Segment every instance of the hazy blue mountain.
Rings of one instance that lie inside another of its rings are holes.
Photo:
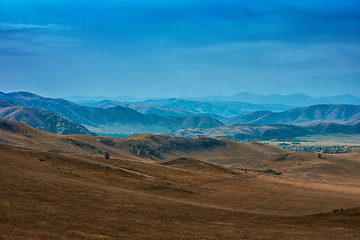
[[[139,103],[155,106],[169,108],[178,108],[185,109],[213,116],[221,116],[217,119],[233,117],[255,111],[271,111],[275,112],[288,110],[297,107],[322,104],[360,104],[360,98],[352,95],[345,95],[313,98],[309,96],[302,94],[283,95],[277,94],[267,95],[263,95],[248,93],[240,93],[232,96],[211,96],[192,98],[169,98],[147,99],[135,98],[128,96],[121,96],[116,98],[102,97],[96,97],[92,98],[88,97],[77,97],[67,98],[83,105],[90,105],[100,101],[107,100],[121,102],[125,102],[130,104]],[[138,110],[143,113],[153,113],[152,110],[148,110],[140,106],[136,107],[134,105],[133,109]],[[156,114],[163,115],[161,114],[168,115],[161,111]]]
[[[121,96],[114,97],[98,96],[91,97],[85,96],[74,96],[64,97],[66,100],[80,104],[91,102],[97,102],[107,100],[125,102],[134,102],[143,101],[147,99],[148,98],[140,98],[129,96],[123,95]]]
[[[173,116],[169,117],[163,117],[151,114],[143,114],[130,108],[119,106],[107,108],[98,108],[82,106],[62,99],[45,98],[35,94],[26,92],[14,92],[16,93],[1,94],[0,98],[4,98],[13,103],[33,108],[54,112],[60,115],[85,126],[91,131],[98,133],[169,133],[176,130],[193,127],[202,128],[210,128],[224,125],[216,119],[209,117],[192,116],[182,117],[183,116],[177,117]]]
[[[94,101],[82,102],[82,105],[93,107],[102,108],[106,108],[118,106],[128,107],[137,111],[144,114],[154,114],[160,116],[211,116],[218,119],[221,119],[222,117],[212,114],[214,115],[198,112],[198,111],[181,108],[173,107],[169,107],[155,106],[140,102],[141,103],[128,103],[116,101],[108,100],[105,100],[101,101]]]
[[[215,116],[219,116],[223,118],[227,118],[251,112],[260,110],[281,111],[287,110],[293,108],[293,106],[289,106],[277,104],[253,104],[242,102],[233,102],[217,101],[210,102],[200,101],[193,101],[182,99],[172,98],[167,99],[160,99],[156,100],[150,99],[143,102],[143,103],[154,106],[181,108],[182,109],[186,109],[204,114],[209,114]]]
[[[48,111],[21,106],[2,100],[0,100],[0,118],[2,119],[22,122],[38,129],[49,132],[66,135],[70,134],[91,135],[95,135],[83,126],[75,122],[69,120],[55,113]]]
[[[124,106],[126,103],[118,101],[108,100],[102,100],[100,101],[93,100],[89,101],[85,101],[77,102],[78,104],[91,107],[102,108],[106,108],[120,106]]]
[[[229,101],[244,102],[256,104],[282,104],[296,106],[304,106],[320,104],[360,104],[360,98],[352,95],[347,95],[333,96],[325,97],[313,98],[309,96],[301,94],[283,95],[276,94],[268,95],[261,95],[249,93],[241,93],[231,96],[209,96],[197,98],[186,98],[186,99],[198,101]]]
[[[293,109],[281,112],[258,111],[243,115],[227,119],[223,121],[226,124],[233,124],[237,123],[248,124],[267,125],[275,123],[302,124],[314,121],[328,121],[342,123],[353,121],[360,119],[360,105],[332,104],[322,104],[320,105],[314,105],[306,107]]]

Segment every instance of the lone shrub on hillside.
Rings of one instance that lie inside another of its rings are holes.
[[[109,153],[106,152],[104,158],[105,156],[105,161],[106,163],[109,159],[110,158]]]

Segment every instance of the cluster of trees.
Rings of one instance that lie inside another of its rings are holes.
[[[262,169],[252,169],[240,168],[236,168],[236,167],[233,169],[241,170],[247,172],[253,172],[264,173],[276,175],[282,175],[282,172],[281,171],[277,171],[272,169],[260,170]]]
[[[157,158],[161,157],[160,156],[160,151],[156,148],[151,145],[148,144],[139,140],[128,140],[126,143],[129,148],[129,151],[139,156],[146,156],[150,158],[156,157]]]
[[[69,134],[83,132],[79,125],[78,125],[71,121],[61,117],[58,115],[52,112],[47,111],[43,111],[42,113],[41,111],[40,119],[42,120],[43,124],[44,125],[33,126],[41,130],[50,132],[54,133],[65,134]]]
[[[205,148],[209,148],[215,146],[221,146],[226,144],[225,142],[221,141],[220,141],[216,139],[205,137],[203,137],[199,136],[195,141],[200,144],[201,147]]]
[[[283,148],[292,152],[307,152],[314,153],[318,152],[326,154],[338,154],[350,152],[356,149],[360,149],[360,146],[341,145],[325,146],[313,145],[315,146],[304,146],[297,144],[293,144],[279,143],[278,146]]]

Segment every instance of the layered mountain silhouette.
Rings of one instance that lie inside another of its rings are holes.
[[[360,105],[332,104],[325,104],[321,105],[314,105],[306,107],[293,109],[281,112],[258,111],[243,115],[232,118],[227,119],[223,121],[226,124],[236,124],[234,123],[248,124],[267,125],[277,123],[298,124],[302,124],[315,121],[329,121],[333,122],[344,123],[354,121],[360,119]]]
[[[142,102],[136,103],[128,103],[116,101],[106,100],[101,101],[92,101],[82,102],[82,105],[89,106],[89,107],[106,108],[121,106],[130,108],[144,114],[152,114],[160,116],[212,116],[220,119],[223,118],[217,115],[204,113],[194,110],[183,108],[178,107],[164,106],[150,105]]]
[[[168,98],[166,99],[149,99],[145,101],[130,103],[109,100],[97,101],[81,101],[80,104],[92,107],[100,107],[105,108],[117,106],[122,106],[130,108],[145,114],[155,114],[161,116],[187,116],[191,115],[202,116],[211,116],[219,120],[223,120],[223,119],[260,110],[282,111],[290,109],[294,107],[280,104],[253,104],[242,102],[226,102],[216,101],[212,102],[196,101],[174,98]]]
[[[243,93],[239,93],[232,96],[225,96],[221,95],[217,96],[193,97],[183,97],[182,99],[200,102],[241,102],[255,104],[266,104],[270,105],[275,104],[283,105],[284,104],[292,106],[304,106],[322,104],[360,104],[360,97],[354,96],[349,94],[343,95],[323,97],[314,98],[307,95],[301,94],[281,95],[279,94],[263,95],[244,92]],[[68,97],[65,99],[75,102],[80,103],[92,101],[97,101],[108,100],[126,102],[141,102],[147,100],[143,98],[136,98],[128,96],[108,97],[101,96],[95,97],[74,96],[72,97]],[[268,110],[275,111],[270,109]]]
[[[1,92],[0,99],[7,101],[14,104],[42,110],[54,112],[70,120],[83,125],[90,130],[97,133],[164,133],[169,133],[176,130],[193,127],[200,128],[211,128],[224,125],[213,117],[192,116],[173,116],[163,117],[151,114],[143,114],[130,108],[119,106],[107,108],[100,108],[88,107],[80,105],[61,99],[46,98],[29,92],[17,92],[5,94]]]
[[[323,104],[291,109],[279,112],[267,111],[256,111],[226,119],[222,118],[227,115],[233,115],[242,111],[248,111],[253,108],[276,109],[288,108],[289,106],[282,105],[254,104],[239,102],[203,102],[172,98],[172,99],[151,100],[135,103],[126,103],[114,101],[98,101],[88,102],[88,106],[81,105],[62,99],[47,98],[28,92],[0,93],[0,118],[22,122],[39,129],[54,133],[67,134],[93,135],[94,133],[103,134],[124,134],[145,133],[168,134],[185,137],[209,136],[214,137],[228,137],[234,139],[254,138],[259,139],[290,139],[295,137],[316,134],[331,134],[335,133],[354,134],[359,133],[360,105],[338,104]],[[221,122],[214,118],[223,119]]]
[[[143,102],[149,105],[155,106],[168,107],[174,107],[198,112],[204,114],[210,114],[214,116],[221,116],[217,119],[233,117],[237,115],[249,113],[255,111],[261,110],[280,111],[288,110],[293,108],[293,106],[286,105],[280,104],[253,104],[245,102],[225,101],[193,101],[182,99],[171,98],[167,99],[154,100],[150,99]]]

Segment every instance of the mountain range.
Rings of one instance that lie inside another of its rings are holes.
[[[302,136],[318,134],[334,134],[338,133],[349,134],[360,134],[360,105],[334,104],[322,104],[288,110],[281,112],[258,111],[223,120],[226,126],[223,126],[205,130],[201,129],[187,129],[179,130],[173,133],[174,136],[189,137],[203,136],[212,137],[226,137],[239,140],[248,139],[259,139],[263,140],[276,139],[291,139]]]
[[[248,124],[267,125],[275,123],[302,124],[314,121],[329,121],[333,122],[344,123],[354,121],[360,119],[360,105],[336,104],[324,104],[320,105],[314,105],[306,107],[293,109],[281,112],[259,111],[254,112],[247,114],[224,120],[222,121],[227,125],[237,123]]]
[[[31,108],[54,112],[72,121],[79,123],[91,131],[97,133],[126,133],[130,134],[137,133],[169,133],[176,130],[194,127],[199,128],[210,128],[224,125],[213,117],[191,116],[169,116],[163,117],[151,114],[143,114],[130,108],[119,106],[107,108],[96,108],[79,105],[63,99],[46,98],[29,92],[15,92],[13,93],[0,93],[0,100],[14,104]]]
[[[115,101],[107,100],[103,100],[101,101],[85,101],[79,102],[79,104],[91,107],[103,108],[107,108],[119,106],[127,107],[135,110],[141,113],[146,114],[152,114],[160,116],[214,116],[215,118],[222,119],[219,115],[203,113],[198,111],[184,108],[167,106],[160,106],[147,104],[143,102],[128,103],[124,102]]]
[[[245,102],[225,101],[193,101],[182,99],[172,98],[167,99],[163,99],[157,100],[150,99],[143,102],[143,103],[154,106],[169,107],[173,107],[191,110],[204,114],[210,114],[215,116],[219,116],[223,119],[260,110],[278,111],[282,111],[287,110],[294,108],[294,106],[285,105],[281,104],[263,104],[265,103],[257,104],[253,104]]]
[[[252,104],[248,103],[219,101],[209,102],[193,101],[173,98],[169,99],[149,99],[145,101],[134,103],[127,103],[109,100],[99,101],[92,101],[84,103],[88,106],[78,104],[62,99],[47,98],[28,92],[0,93],[0,118],[22,122],[39,129],[54,133],[65,134],[98,135],[111,135],[116,136],[116,134],[130,135],[136,133],[151,133],[187,137],[205,136],[214,137],[228,137],[234,139],[290,139],[296,137],[317,134],[343,133],[348,134],[359,134],[360,105],[340,104],[321,104],[289,109],[290,105],[262,104]],[[232,116],[243,111],[252,112],[225,119],[225,116]],[[251,109],[265,109],[262,111],[251,111]],[[267,111],[274,108],[276,111]]]
[[[236,116],[260,110],[277,111],[282,111],[294,108],[293,106],[278,104],[254,104],[243,102],[238,102],[214,101],[210,102],[200,101],[193,101],[175,98],[168,98],[166,99],[149,99],[145,101],[135,102],[131,103],[107,100],[99,101],[82,101],[78,104],[95,107],[107,108],[117,106],[122,106],[130,108],[145,114],[155,114],[161,116],[187,116],[191,115],[202,116],[211,116],[219,120]]]

